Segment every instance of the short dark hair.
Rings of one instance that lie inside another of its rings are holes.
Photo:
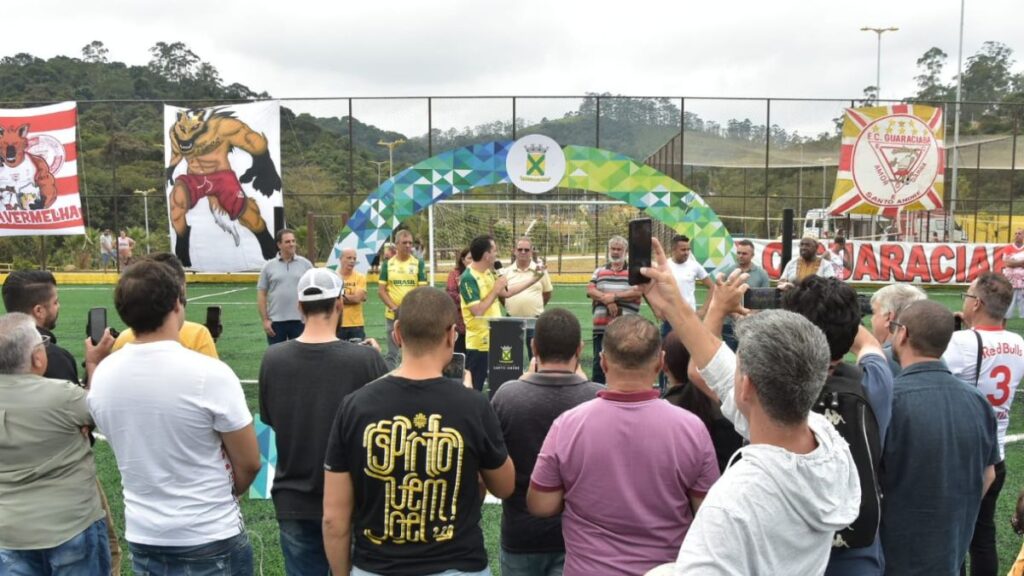
[[[481,235],[472,240],[469,247],[471,256],[473,261],[477,262],[481,261],[485,254],[490,251],[493,238],[489,235]]]
[[[996,319],[1004,318],[1013,300],[1013,288],[1008,279],[1002,275],[990,272],[986,272],[977,277],[975,285],[976,294],[981,301],[987,315]]]
[[[690,242],[690,239],[687,235],[677,234],[672,237],[672,246],[680,242]]]
[[[736,244],[749,247],[754,250],[754,243],[748,239],[743,239],[736,241]]]
[[[114,299],[115,307],[122,320],[138,335],[154,332],[160,328],[169,314],[174,310],[175,304],[183,301],[184,288],[167,264],[145,259],[126,267],[115,288]]]
[[[834,278],[824,278],[817,276],[809,276],[783,293],[782,308],[802,315],[823,331],[828,342],[832,362],[841,359],[851,348],[861,324],[860,308],[856,291],[848,285]]]
[[[909,345],[920,355],[932,358],[940,358],[946,350],[951,339],[954,326],[953,315],[947,307],[937,302],[929,300],[920,300],[910,304],[899,315],[897,322],[903,325],[907,331]]]
[[[146,258],[166,265],[172,269],[183,285],[186,285],[186,271],[180,259],[174,254],[167,252],[159,252],[149,256]]]
[[[839,235],[834,238],[834,243],[841,245],[845,245],[846,241],[846,240],[843,236]]]
[[[661,340],[659,330],[651,322],[639,315],[619,316],[606,327],[603,343],[603,351],[608,363],[628,370],[643,368],[658,357],[661,349]]]
[[[436,348],[443,342],[446,333],[457,321],[457,310],[452,300],[447,293],[438,289],[424,286],[414,289],[403,298],[397,317],[403,348],[415,353],[427,352]]]
[[[570,360],[578,353],[581,340],[581,327],[579,321],[574,314],[563,308],[551,308],[544,311],[537,319],[533,339],[539,359],[545,361],[565,362]]]
[[[688,367],[691,355],[674,330],[667,334],[662,343],[662,349],[665,353],[664,360],[664,368],[666,372],[672,376],[673,380],[679,383],[684,383],[688,381]]]
[[[282,241],[284,234],[290,234],[295,235],[295,232],[293,230],[286,228],[282,228],[275,233],[275,239],[276,243],[280,243]]]
[[[314,316],[319,315],[330,316],[336,308],[337,303],[337,299],[329,299],[324,299],[305,302],[300,301],[299,306],[304,316]]]
[[[44,304],[52,297],[57,285],[55,278],[51,272],[43,270],[14,270],[7,276],[2,288],[2,298],[7,312],[19,312],[31,315],[33,308],[37,305]]]

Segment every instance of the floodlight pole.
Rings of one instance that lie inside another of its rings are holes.
[[[965,0],[961,0],[960,26],[959,31],[957,85],[954,118],[954,130],[952,178],[948,216],[949,219],[944,232],[947,241],[951,239],[955,224],[955,216],[957,196],[959,153],[959,143],[962,85],[962,64],[964,25]]]
[[[369,162],[375,165],[377,169],[377,184],[379,189],[381,183],[381,167],[389,162],[381,161],[376,161],[370,160]]]
[[[391,142],[387,142],[380,140],[377,144],[387,148],[389,153],[389,159],[388,163],[389,167],[389,178],[393,177],[393,153],[395,148],[400,145],[406,142],[404,139],[399,139]]]
[[[876,90],[876,103],[880,102],[881,98],[880,83],[881,42],[882,35],[886,32],[894,32],[900,29],[897,27],[888,27],[884,28],[872,27],[862,27],[860,31],[868,31],[876,33],[877,37],[876,71],[876,82],[875,86]]]
[[[146,236],[146,253],[150,255],[150,233],[148,213],[148,195],[156,191],[153,188],[145,190],[134,190],[133,193],[138,195],[142,195],[144,199],[144,216]]]

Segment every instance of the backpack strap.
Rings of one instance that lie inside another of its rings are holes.
[[[980,334],[977,330],[972,330],[976,336],[977,344],[976,371],[975,378],[975,382],[976,388],[979,386],[981,365],[982,362],[983,346],[982,340]]]

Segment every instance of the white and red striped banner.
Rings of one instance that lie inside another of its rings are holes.
[[[0,109],[0,236],[45,235],[63,235],[84,234],[84,228],[79,191],[76,140],[77,108],[75,102],[65,102],[42,107],[19,109]]]
[[[847,241],[846,248],[849,253],[847,259],[853,269],[846,269],[838,276],[846,281],[856,283],[882,283],[903,282],[919,284],[945,285],[968,284],[984,272],[1002,273],[1004,267],[1003,254],[1008,244],[963,244]],[[782,270],[781,261],[782,243],[778,241],[751,240],[755,247],[754,263],[762,267],[773,280],[777,280]],[[799,258],[798,241],[793,241],[793,258]],[[823,242],[818,252],[828,260]]]

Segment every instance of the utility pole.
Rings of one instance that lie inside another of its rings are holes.
[[[391,142],[387,142],[380,140],[377,144],[387,148],[389,153],[389,159],[388,163],[389,167],[389,178],[393,177],[393,153],[395,148],[400,145],[406,142],[404,139],[399,139]]]
[[[375,165],[377,169],[377,184],[379,189],[381,183],[381,167],[389,162],[381,161],[376,161],[370,160],[369,162]]]

